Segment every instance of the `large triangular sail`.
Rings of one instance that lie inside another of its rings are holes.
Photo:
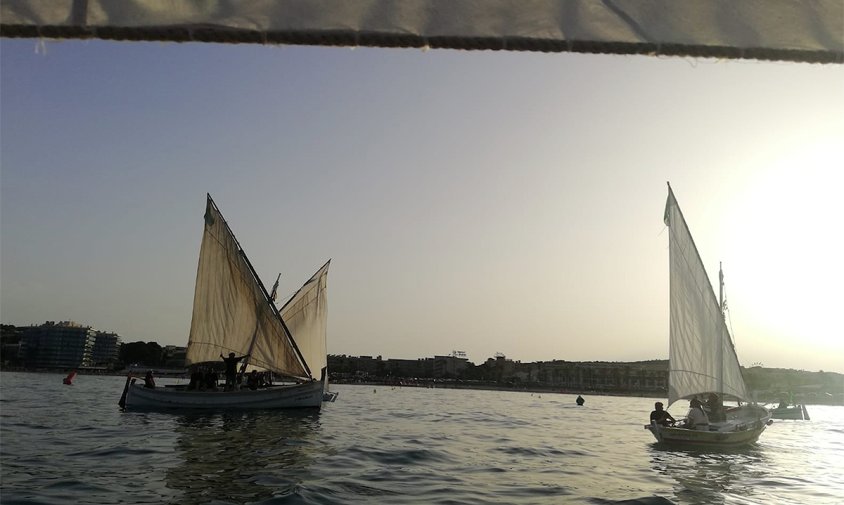
[[[300,352],[315,377],[319,377],[320,372],[327,364],[326,334],[327,330],[327,277],[330,259],[286,302],[280,311],[282,318],[293,336]]]
[[[209,195],[207,199],[204,230],[197,273],[191,329],[186,356],[186,364],[220,360],[219,355],[233,352],[238,355],[250,354],[248,364],[291,377],[311,378],[291,337],[265,289],[219,210]]]
[[[680,208],[670,187],[665,209],[664,220],[669,229],[670,281],[670,337],[669,368],[669,406],[677,400],[701,394],[713,392],[736,399],[747,400],[747,394],[735,350],[723,317],[721,309]]]

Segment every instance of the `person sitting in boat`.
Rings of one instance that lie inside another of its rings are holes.
[[[692,399],[690,402],[690,409],[687,415],[684,428],[695,430],[708,430],[709,426],[709,420],[703,409],[700,401],[696,399]]]
[[[218,373],[213,369],[209,369],[205,372],[204,379],[204,389],[212,391],[217,391],[218,387],[217,383],[219,378]]]
[[[147,388],[154,389],[155,387],[155,383],[153,373],[150,369],[146,373],[145,378],[144,376],[141,380],[145,381],[144,387]]]
[[[650,421],[665,426],[672,426],[676,421],[667,411],[663,410],[663,402],[656,402],[654,406],[655,410],[650,413]]]
[[[714,422],[726,421],[726,416],[723,405],[719,397],[714,393],[710,393],[705,406],[705,410],[710,420]]]
[[[237,357],[234,352],[230,352],[227,358],[220,354],[220,357],[224,360],[226,369],[225,373],[226,375],[226,389],[230,390],[235,388],[237,381],[237,365],[241,360],[250,357],[247,355]]]
[[[194,390],[201,389],[204,379],[204,375],[202,371],[197,367],[190,375],[190,381],[187,387],[187,390]]]
[[[258,370],[252,370],[247,379],[247,387],[251,390],[257,390],[261,385],[261,379],[257,371]]]

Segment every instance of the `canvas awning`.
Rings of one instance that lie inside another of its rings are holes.
[[[3,37],[86,38],[159,41],[436,48],[661,55],[832,63],[844,63],[844,2],[837,0],[796,1],[788,0],[305,0],[3,0],[0,6],[0,33]]]

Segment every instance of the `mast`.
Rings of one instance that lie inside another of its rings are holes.
[[[724,385],[723,387],[724,363],[724,355],[723,357],[725,342],[723,342],[724,337],[730,339],[726,331],[726,324],[724,316],[724,278],[722,264],[719,260],[719,311],[721,318],[721,330],[722,342],[718,349],[718,374],[717,378],[718,384],[718,394],[723,402]]]
[[[669,224],[669,209],[667,204],[664,213],[664,223],[669,229],[669,299],[672,292],[673,277],[670,272],[672,261],[673,248],[670,247],[670,235],[672,231]],[[671,406],[670,392],[671,382],[671,378],[673,371],[673,365],[671,361],[673,343],[671,318],[669,314],[668,335],[669,333],[669,376],[668,380],[669,384],[669,399],[668,407]],[[673,192],[670,185],[670,181],[666,181],[669,194],[669,199],[673,198]]]

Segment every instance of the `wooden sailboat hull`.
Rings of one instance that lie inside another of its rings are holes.
[[[745,446],[756,442],[761,434],[770,423],[770,413],[762,408],[749,406],[735,409],[730,419],[724,422],[711,424],[708,430],[698,430],[658,425],[654,423],[645,426],[654,436],[659,443],[682,448],[707,447],[712,448],[728,448]]]
[[[741,431],[728,432],[712,431],[702,431],[679,428],[649,425],[647,428],[652,432],[659,443],[687,448],[692,447],[721,447],[725,448],[745,446],[756,442],[767,425],[763,424],[758,427]]]
[[[244,410],[306,408],[320,408],[323,400],[324,383],[320,381],[311,381],[302,384],[273,386],[256,390],[222,391],[192,391],[176,388],[160,388],[150,389],[136,384],[128,385],[125,401],[125,408],[131,410]]]

